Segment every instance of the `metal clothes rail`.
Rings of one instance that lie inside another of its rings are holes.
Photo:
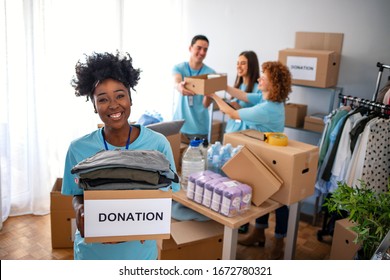
[[[361,106],[365,107],[371,111],[374,111],[382,114],[386,116],[390,116],[390,105],[386,105],[382,103],[377,102],[366,99],[355,97],[348,95],[339,94],[339,99],[341,104],[345,106],[349,105],[352,107],[357,107]]]
[[[383,64],[379,62],[377,62],[377,66],[379,69],[376,85],[375,91],[372,100],[375,101],[377,97],[380,85],[382,75],[385,68],[390,70],[390,65]]]

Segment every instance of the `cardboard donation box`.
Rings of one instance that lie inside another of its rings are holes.
[[[296,32],[295,47],[282,50],[279,51],[279,61],[288,66],[292,75],[292,84],[310,86],[324,88],[336,86],[338,81],[339,68],[341,59],[341,54],[343,39],[343,33],[328,33],[306,32]]]
[[[349,221],[347,217],[346,219],[336,220],[335,227],[333,235],[331,250],[330,257],[331,260],[353,260],[356,254],[360,247],[359,244],[355,244],[354,241],[357,236],[358,235],[349,228],[354,225],[353,222]]]
[[[317,113],[319,114],[314,114],[310,116],[306,116],[304,122],[304,129],[313,131],[322,133],[321,132],[323,131],[325,125],[324,120],[323,121],[325,115],[323,114]]]
[[[287,146],[274,146],[260,140],[264,137],[263,133],[253,130],[246,130],[238,132],[230,133],[225,134],[223,144],[229,143],[234,147],[238,145],[243,145],[248,148],[251,152],[263,161],[265,165],[269,167],[283,182],[278,191],[273,194],[270,198],[285,205],[289,205],[299,201],[310,196],[314,193],[314,189],[319,153],[318,147],[289,139]],[[246,165],[236,165],[240,172],[249,169],[254,170],[254,166]],[[257,179],[259,181],[264,180],[264,176],[259,175]],[[255,185],[253,192],[256,192]],[[234,161],[234,157],[230,160]]]
[[[62,178],[57,178],[50,194],[50,203],[51,235],[52,247],[53,249],[60,248],[73,248],[74,235],[76,228],[75,216],[75,212],[72,205],[73,196],[65,196],[61,194],[62,182]]]
[[[226,175],[230,178],[246,184],[252,187],[252,203],[259,206],[279,190],[283,182],[275,172],[271,170],[269,166],[259,157],[255,154],[245,145],[239,152],[222,167],[222,169]]]
[[[194,76],[184,78],[185,84],[185,88],[192,91],[197,94],[208,95],[206,94],[211,94],[218,91],[225,90],[226,90],[227,84],[227,75],[225,74],[208,74],[204,75]]]
[[[170,143],[174,158],[176,169],[177,170],[179,170],[179,167],[181,163],[180,156],[180,145],[181,139],[180,130],[184,123],[184,120],[177,120],[175,121],[163,122],[147,125],[147,127],[151,129],[164,135]]]
[[[158,260],[219,260],[222,258],[223,236],[223,225],[211,220],[206,222],[192,221],[173,221],[171,225],[171,238],[169,239],[157,241],[158,249]]]
[[[307,105],[303,104],[299,104],[289,103],[285,105],[285,126],[298,128],[303,127],[304,123],[304,120],[307,113]]]
[[[165,239],[170,237],[170,229],[171,211],[172,195],[171,191],[151,190],[100,190],[96,191],[84,190],[85,232],[85,242],[114,242],[134,240]]]

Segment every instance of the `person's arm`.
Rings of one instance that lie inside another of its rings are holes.
[[[186,89],[185,86],[185,81],[182,80],[182,75],[177,73],[173,75],[174,81],[174,88],[184,96],[192,96],[196,94],[190,90]]]
[[[83,236],[84,238],[84,196],[82,195],[76,195],[74,196],[73,197],[73,207],[75,211],[76,220],[76,224],[82,238]]]
[[[221,111],[226,114],[232,119],[240,119],[239,113],[228,105],[226,104],[224,100],[215,94],[211,94],[213,95],[209,95],[212,97],[219,107],[220,111]]]
[[[232,96],[236,98],[245,102],[249,102],[248,98],[247,97],[247,93],[239,89],[229,86],[227,86],[226,91]]]

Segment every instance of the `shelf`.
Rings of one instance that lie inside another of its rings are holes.
[[[298,87],[308,89],[312,89],[316,91],[327,91],[331,93],[330,101],[329,102],[329,106],[327,112],[328,113],[332,112],[334,108],[335,98],[337,96],[343,92],[343,88],[341,87],[336,86],[327,88],[312,87],[303,85],[297,85],[293,84],[292,86],[294,87]],[[307,104],[308,106],[310,105],[308,104]]]
[[[321,135],[322,133],[323,132],[319,132],[305,129],[301,127],[300,128],[296,127],[285,126],[285,128],[292,129],[305,132],[317,134]]]

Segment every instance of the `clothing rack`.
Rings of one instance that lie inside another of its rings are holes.
[[[382,75],[384,68],[389,69],[390,71],[390,65],[386,65],[379,62],[377,62],[377,66],[379,69],[376,85],[375,91],[373,97],[373,101],[375,101],[377,97],[380,85]],[[389,77],[390,79],[390,76]]]
[[[382,103],[377,102],[366,99],[355,97],[348,95],[339,94],[340,105],[341,104],[345,106],[350,105],[352,106],[350,107],[357,107],[361,106],[365,107],[370,110],[380,113],[387,117],[390,116],[390,105],[386,105]]]

